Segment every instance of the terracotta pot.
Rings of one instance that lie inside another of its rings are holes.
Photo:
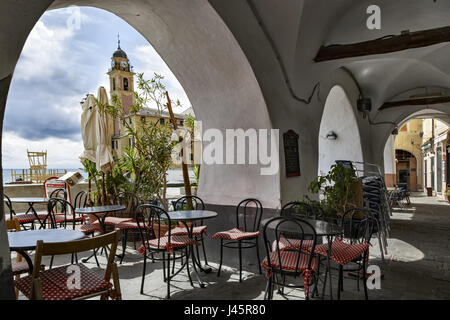
[[[166,233],[169,229],[169,226],[167,225],[162,225],[161,223],[160,227],[158,224],[153,224],[153,230],[156,238],[164,237]]]

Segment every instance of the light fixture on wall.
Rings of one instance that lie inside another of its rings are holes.
[[[330,131],[327,135],[326,138],[329,140],[337,140],[338,136],[337,135],[334,131]]]

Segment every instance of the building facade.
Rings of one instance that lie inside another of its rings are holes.
[[[125,116],[121,119],[117,118],[109,120],[108,126],[111,133],[111,142],[114,159],[121,159],[127,149],[133,145],[133,141],[127,136],[125,125],[128,121],[130,125],[134,126],[147,123],[155,123],[164,124],[172,122],[169,113],[164,111],[160,112],[156,109],[144,108],[136,114],[131,115],[130,110],[134,103],[134,92],[135,88],[134,79],[135,74],[126,53],[121,49],[119,41],[117,50],[113,54],[111,61],[111,67],[107,74],[108,74],[110,82],[110,95],[111,99],[115,95],[120,99],[123,113]],[[174,112],[175,120],[179,129],[185,128],[185,121],[188,117],[188,113],[179,114]],[[190,160],[194,158],[193,153],[193,148],[191,148]]]
[[[450,185],[449,168],[449,163],[448,163],[450,147],[449,126],[441,121],[433,119],[423,120],[423,127],[424,131],[422,147],[424,172],[423,177],[425,187],[431,189],[432,195],[445,196],[445,192]]]

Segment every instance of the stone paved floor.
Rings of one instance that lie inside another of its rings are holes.
[[[371,254],[370,264],[380,266],[384,277],[381,283],[381,290],[369,290],[369,299],[450,299],[450,205],[442,200],[418,195],[412,198],[412,206],[401,211],[395,210],[391,223],[391,237],[389,241],[389,254],[385,259],[385,263],[381,261],[376,239],[374,239]],[[210,264],[213,268],[213,273],[206,275],[202,274],[202,278],[206,284],[206,288],[199,288],[198,284],[194,282],[195,288],[192,288],[184,271],[172,281],[171,299],[188,299],[209,300],[213,299],[228,300],[263,300],[266,280],[264,275],[245,272],[243,284],[238,282],[238,271],[229,267],[224,267],[220,279],[216,273],[217,264]],[[166,285],[162,280],[162,263],[148,263],[144,295],[139,294],[142,268],[142,256],[129,247],[127,257],[123,264],[119,266],[120,282],[124,299],[164,299],[166,292]],[[364,299],[363,291],[356,291],[356,280],[347,276],[344,281],[344,291],[341,299]],[[275,293],[274,298],[278,300],[289,299],[303,299],[303,290],[286,290],[284,296]],[[61,257],[56,260],[56,264],[63,264],[69,262],[69,257]],[[87,263],[89,267],[95,268],[94,259]],[[336,276],[333,280],[334,297],[336,293]],[[103,264],[105,260],[102,256],[99,261]]]

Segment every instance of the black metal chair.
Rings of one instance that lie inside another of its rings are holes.
[[[205,206],[202,199],[196,196],[190,195],[192,196],[184,196],[175,201],[172,202],[175,211],[179,211],[190,210],[189,201],[191,202],[192,206],[192,210],[205,210]],[[193,230],[193,235],[195,240],[201,242],[202,246],[203,255],[204,255],[205,264],[208,265],[205,247],[204,242],[204,237],[206,234],[207,226],[203,225],[203,220],[199,220],[199,225],[194,225]],[[185,226],[180,226],[171,230],[171,235],[188,235],[188,231]],[[196,245],[197,256],[200,261],[199,249]]]
[[[96,232],[103,233],[103,231],[98,224],[89,224],[85,223],[81,224],[75,224],[78,220],[70,217],[75,215],[75,209],[73,205],[68,201],[64,199],[60,198],[50,198],[48,204],[48,214],[47,218],[49,221],[51,228],[55,229],[58,228],[77,230],[85,234],[87,236],[91,234],[93,238]],[[94,255],[97,265],[100,266],[96,255],[96,250],[94,250]],[[50,266],[51,268],[53,261],[53,256],[51,260]],[[78,259],[75,255],[75,258],[78,264]],[[74,257],[72,257],[72,262],[73,264]]]
[[[274,284],[280,287],[299,288],[305,288],[305,298],[309,300],[309,287],[313,282],[317,288],[319,262],[314,253],[317,240],[317,235],[313,226],[305,220],[294,216],[280,216],[272,219],[267,222],[264,227],[263,232],[264,241],[267,255],[262,264],[267,274],[267,284],[266,288],[265,299],[271,300],[273,298]],[[281,249],[281,241],[288,233],[289,239],[294,239],[299,242],[298,246],[291,245],[289,249]],[[307,252],[301,249],[305,241],[312,241],[311,251]],[[293,282],[300,277],[303,277],[303,284],[288,283],[285,279],[291,277]],[[275,243],[275,246],[270,244]],[[279,290],[280,294],[283,291]]]
[[[17,214],[13,208],[12,203],[9,197],[5,194],[4,195],[4,202],[6,205],[8,209],[9,213],[9,218],[10,220],[17,219],[24,230],[27,230],[27,225],[30,224],[30,229],[34,229],[34,223],[37,219],[35,215],[32,213],[23,213]]]
[[[170,270],[171,255],[173,259],[180,259],[186,256],[186,261],[187,273],[192,286],[193,284],[189,269],[188,254],[189,246],[195,242],[186,236],[173,236],[170,231],[171,221],[170,217],[164,209],[155,205],[143,204],[137,207],[135,213],[135,219],[137,223],[141,237],[142,243],[138,250],[144,257],[143,269],[140,292],[143,295],[146,270],[147,259],[149,259],[163,262],[163,267],[164,281],[167,282],[167,294],[166,298],[170,300],[170,280],[174,277],[183,269],[183,267],[171,275]],[[165,226],[169,226],[167,235],[155,238],[154,234],[162,235]],[[178,257],[174,254],[177,252],[181,253]]]
[[[133,233],[132,234],[134,248],[136,251],[136,244],[135,235],[139,233],[139,229],[138,225],[136,221],[133,217],[129,218],[115,217],[105,217],[105,225],[112,225],[121,231],[122,250],[122,254],[117,256],[120,257],[120,263],[121,265],[126,254],[126,249],[129,232]],[[125,212],[129,212],[134,216],[136,208],[139,204],[139,200],[137,196],[133,193],[129,192],[120,192],[115,198],[115,203],[126,206]]]
[[[361,273],[364,279],[363,282],[365,297],[366,301],[368,298],[367,284],[365,279],[369,255],[369,250],[370,242],[376,223],[369,209],[363,208],[351,208],[344,213],[338,220],[338,224],[343,228],[344,232],[341,238],[334,241],[331,245],[330,259],[338,264],[338,270],[339,274],[337,295],[339,300],[343,287],[343,272],[357,272],[357,287],[358,291],[361,278]],[[327,257],[330,244],[326,243],[316,247],[315,253]],[[343,269],[347,264],[350,268]],[[326,281],[323,282],[325,287]]]
[[[238,249],[239,251],[239,281],[242,282],[242,249],[248,249],[256,247],[256,251],[258,263],[259,273],[262,274],[260,262],[258,240],[261,233],[259,229],[260,224],[263,212],[263,208],[261,202],[256,199],[246,199],[241,201],[236,208],[236,217],[237,223],[236,228],[227,231],[219,232],[212,236],[212,239],[221,239],[220,263],[218,273],[217,275],[220,276],[223,259],[223,248]]]

